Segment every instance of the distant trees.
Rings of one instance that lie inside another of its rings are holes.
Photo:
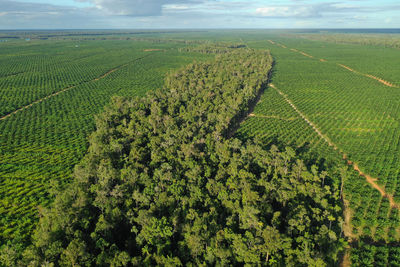
[[[304,34],[300,37],[313,40],[324,41],[334,43],[354,44],[365,45],[378,46],[396,48],[400,48],[400,40],[397,34],[385,34],[381,33],[377,34],[370,33],[366,34],[354,34],[343,33],[339,34]]]
[[[22,265],[38,266],[53,263],[58,266],[189,265],[307,265],[322,266],[335,261],[342,246],[339,225],[341,209],[337,204],[339,192],[329,185],[321,186],[324,176],[314,169],[310,171],[291,149],[281,152],[275,147],[268,151],[258,142],[243,143],[237,139],[226,139],[237,115],[245,111],[265,84],[272,65],[272,59],[268,51],[240,50],[219,57],[211,63],[197,63],[167,77],[164,89],[151,93],[145,98],[126,99],[114,98],[112,103],[97,120],[97,130],[91,136],[88,154],[75,169],[75,178],[70,186],[58,194],[52,209],[44,211],[33,239],[33,245],[26,250],[21,258],[15,257],[6,259]]]
[[[218,42],[216,43],[206,43],[194,46],[189,46],[182,48],[178,49],[181,51],[188,52],[197,52],[207,54],[224,54],[232,52],[235,49],[241,48],[245,48],[248,46],[242,43],[228,43]]]

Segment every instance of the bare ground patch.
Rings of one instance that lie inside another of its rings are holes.
[[[161,51],[165,51],[165,49],[145,49],[142,51],[147,52]]]

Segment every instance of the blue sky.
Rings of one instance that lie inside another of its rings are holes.
[[[178,0],[17,0],[0,0],[0,29],[103,29],[120,28],[124,29],[147,28],[400,28],[400,0],[349,0],[345,1],[303,0]]]

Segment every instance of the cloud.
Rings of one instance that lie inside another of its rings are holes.
[[[110,15],[135,16],[161,16],[163,13],[164,7],[169,10],[173,9],[180,10],[189,8],[188,5],[190,5],[202,3],[207,0],[141,0],[74,0],[80,2],[89,2],[93,4],[96,8]]]
[[[161,15],[162,11],[162,6],[168,1],[162,0],[94,0],[92,1],[98,9],[108,12],[110,14],[116,15],[139,16],[156,16]]]
[[[4,0],[0,0],[0,29],[49,29],[65,29],[72,28],[76,29],[93,28],[101,29],[110,28],[123,28],[127,29],[142,28],[248,28],[256,27],[263,28],[318,27],[346,27],[352,23],[352,27],[385,27],[389,26],[398,27],[400,22],[396,15],[400,9],[400,5],[390,1],[376,3],[371,0],[366,5],[365,1],[357,0],[346,1],[342,0],[313,1],[309,0],[216,0],[74,0],[76,5],[71,5],[72,0],[68,0],[69,6],[39,3],[45,0],[28,0]],[[342,24],[337,23],[338,19],[343,20]],[[392,20],[384,20],[391,17]],[[54,2],[63,2],[54,0]]]
[[[168,5],[164,6],[164,11],[165,9],[172,10],[189,10],[190,8],[190,7],[186,5],[182,5],[172,4],[170,5]]]
[[[93,27],[97,24],[99,24],[99,15],[96,10],[71,7],[67,6],[60,6],[48,4],[20,2],[7,0],[0,0],[0,29],[30,29],[34,28],[39,29],[84,28]]]
[[[319,15],[318,11],[315,7],[311,6],[272,6],[270,7],[261,7],[256,9],[256,14],[263,17],[273,17],[277,18],[294,17],[314,17]]]
[[[396,10],[400,10],[400,5],[380,5],[374,6],[350,4],[345,2],[337,2],[315,3],[309,3],[297,4],[301,1],[296,1],[295,0],[296,4],[286,5],[279,5],[261,6],[256,9],[255,15],[262,17],[271,18],[316,18],[330,16],[343,16],[347,14],[352,14],[352,16],[357,16],[356,13],[371,13],[384,12]]]
[[[316,18],[321,17],[327,14],[354,12],[358,7],[350,5],[344,3],[336,2],[331,3],[320,3],[312,4],[308,3],[287,5],[281,5],[269,6],[261,7],[257,8],[255,14],[262,17],[279,18]]]

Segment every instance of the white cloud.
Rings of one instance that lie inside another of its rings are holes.
[[[89,2],[93,4],[96,8],[111,15],[138,16],[161,16],[164,9],[171,10],[185,10],[189,9],[189,5],[191,5],[205,2],[207,0],[74,0],[81,2]]]
[[[53,0],[54,4],[39,3],[43,0],[6,0],[0,0],[0,29],[31,28],[122,28],[207,28],[237,27],[242,28],[263,27],[280,28],[303,27],[346,27],[352,23],[351,27],[386,27],[390,25],[396,26],[400,25],[396,15],[400,9],[400,4],[378,3],[374,5],[364,5],[362,0],[347,2],[343,0],[312,1],[308,0],[287,0],[284,5],[280,0],[144,0],[73,0],[81,3],[76,6],[56,4],[62,2],[61,0]],[[342,19],[341,25],[337,20]],[[393,21],[385,20],[389,18]]]
[[[264,17],[309,17],[314,16],[318,14],[314,7],[312,6],[270,6],[268,7],[260,7],[256,9],[256,15],[258,15]]]
[[[185,5],[171,4],[173,5],[166,5],[165,4],[164,9],[171,10],[188,10],[189,8],[189,6]]]
[[[105,11],[110,14],[116,15],[139,16],[152,16],[161,15],[162,7],[164,3],[165,5],[166,0],[94,0],[92,1],[98,9]]]
[[[346,3],[332,3],[331,6],[335,8],[342,9],[352,9],[361,8],[358,6]]]

